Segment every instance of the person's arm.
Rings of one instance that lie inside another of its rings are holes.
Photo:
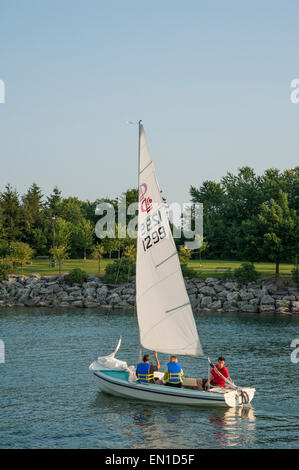
[[[234,385],[235,385],[233,381],[229,375],[228,374],[227,380],[229,381]]]
[[[213,374],[210,374],[210,378],[209,376],[207,383],[206,381],[206,386],[210,386],[210,384],[214,377]]]
[[[163,378],[163,379],[166,383],[168,379],[168,368],[166,368]]]
[[[160,367],[160,362],[159,361],[157,352],[154,352],[154,356],[156,361],[157,368],[159,371]]]
[[[225,373],[223,375],[225,378],[233,384],[234,384],[233,380],[231,378],[227,368],[226,367]]]

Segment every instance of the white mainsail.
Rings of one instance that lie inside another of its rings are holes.
[[[157,181],[154,166],[147,145],[142,120],[139,124],[139,201],[136,276],[136,296],[137,310],[140,338],[140,343],[144,348],[163,353],[186,355],[198,357],[203,355],[192,310],[182,274],[175,244],[170,230],[168,218]]]

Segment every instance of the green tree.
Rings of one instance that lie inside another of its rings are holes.
[[[43,197],[41,189],[34,183],[33,183],[28,190],[25,195],[22,196],[22,200],[23,204],[22,209],[23,235],[23,241],[30,243],[36,252],[40,252],[43,246],[47,244],[47,240],[45,226],[45,220],[44,205],[42,201]]]
[[[0,201],[2,224],[2,230],[4,231],[6,240],[9,242],[14,241],[20,239],[22,235],[21,224],[21,207],[18,194],[15,189],[14,191],[9,183],[5,188],[4,192],[0,193]]]
[[[96,244],[92,253],[93,258],[97,260],[98,264],[98,274],[100,274],[101,270],[101,261],[105,253],[105,249],[103,245],[101,244]]]
[[[55,215],[60,215],[60,206],[62,201],[61,192],[57,187],[58,186],[55,186],[51,194],[47,199],[46,206],[50,214],[50,216]]]
[[[51,248],[49,251],[55,261],[58,261],[59,269],[59,273],[61,273],[61,268],[62,264],[65,259],[69,258],[68,247],[64,245],[56,245],[56,246]]]
[[[192,255],[192,250],[188,249],[181,245],[180,247],[179,245],[179,252],[178,254],[181,265],[182,264],[188,265],[187,264],[190,259]]]
[[[5,239],[5,235],[4,222],[3,210],[0,204],[0,241]]]
[[[199,203],[203,204],[203,226],[206,240],[209,242],[209,247],[207,250],[208,255],[212,258],[221,258],[223,255],[223,249],[225,230],[225,222],[223,216],[226,198],[224,189],[221,184],[213,181],[205,181],[199,189],[192,186],[190,190],[191,199],[193,203]]]
[[[79,223],[73,226],[73,232],[72,236],[73,244],[72,242],[73,247],[83,252],[84,260],[86,260],[87,250],[91,249],[94,243],[94,228],[90,220],[83,219],[79,221]]]
[[[127,244],[125,248],[123,253],[125,257],[129,257],[134,263],[136,263],[136,259],[137,249],[136,243],[130,243],[132,244]]]
[[[61,246],[59,245],[65,246],[69,248],[70,247],[72,235],[73,227],[71,222],[67,221],[61,217],[56,217],[55,220],[54,228],[54,232],[53,237],[54,235],[55,239],[54,245]]]
[[[264,255],[275,261],[276,267],[276,276],[279,276],[279,266],[281,261],[292,258],[298,253],[299,243],[298,237],[299,235],[299,228],[298,217],[295,210],[289,208],[287,194],[280,190],[279,193],[278,200],[270,199],[270,203],[263,203],[258,217],[263,235],[263,239],[264,243],[261,249]]]
[[[60,204],[59,213],[61,217],[67,221],[72,223],[76,223],[80,222],[83,218],[82,202],[76,197],[67,197],[69,198],[64,198]]]
[[[115,238],[111,238],[107,237],[101,240],[101,244],[105,247],[105,252],[108,253],[110,259],[112,258],[112,254],[117,248],[115,242]]]
[[[23,208],[23,213],[26,225],[26,229],[30,230],[32,226],[37,226],[42,223],[43,217],[43,201],[42,203],[43,195],[41,189],[34,182],[28,190],[25,195],[22,196]]]
[[[200,246],[199,247],[197,250],[199,255],[200,265],[201,263],[201,257],[203,252],[208,248],[209,244],[205,239],[204,237],[200,235],[196,235],[196,238]]]
[[[10,257],[13,263],[21,266],[21,271],[23,275],[23,267],[26,261],[30,260],[33,257],[34,251],[27,243],[19,242],[12,242],[10,245]]]
[[[256,175],[252,168],[246,166],[239,169],[237,174],[227,173],[219,183],[211,181],[205,181],[199,188],[191,187],[190,193],[193,201],[202,203],[204,207],[203,214],[204,234],[209,245],[206,251],[209,258],[232,259],[245,259],[255,260],[265,256],[267,252],[261,250],[261,245],[265,243],[264,238],[264,230],[258,217],[262,204],[270,205],[270,200],[279,201],[280,190],[287,194],[290,209],[299,210],[299,167],[282,172],[274,168],[266,170],[262,176]]]

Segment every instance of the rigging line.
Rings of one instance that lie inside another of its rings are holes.
[[[154,267],[157,268],[163,264],[171,258],[177,254],[176,250],[175,252],[174,252],[158,264]]]
[[[152,161],[150,162],[141,170],[140,169],[139,175],[141,175],[153,162]]]
[[[191,304],[189,303],[191,302],[187,302],[187,303],[181,305],[173,308],[169,310],[164,311],[167,313],[170,313],[171,312],[179,309],[184,307]]]

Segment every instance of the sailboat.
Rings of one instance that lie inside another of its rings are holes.
[[[139,185],[139,198],[136,273],[136,303],[140,345],[145,349],[171,355],[189,356],[204,359],[204,355],[181,269],[177,251],[171,231],[165,206],[157,180],[154,165],[148,147],[142,121],[139,121],[138,181]],[[113,353],[99,358],[89,366],[100,390],[109,394],[130,399],[172,404],[197,406],[208,405],[232,407],[248,405],[253,398],[255,391],[253,387],[241,388],[230,382],[224,387],[214,387],[206,391],[196,389],[196,378],[183,378],[183,388],[169,387],[163,381],[163,373],[155,371],[154,376],[159,379],[159,383],[143,383],[136,377],[136,368],[115,357],[121,344],[121,337]],[[212,368],[217,372],[212,362],[208,359]]]

